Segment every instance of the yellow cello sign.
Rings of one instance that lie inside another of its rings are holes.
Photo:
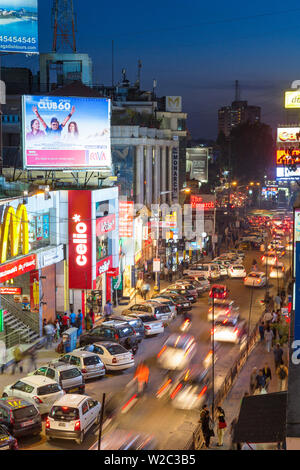
[[[8,242],[10,247],[10,257],[14,257],[19,255],[20,245],[22,246],[22,254],[25,255],[29,253],[29,231],[28,216],[25,204],[19,204],[16,211],[11,206],[7,206],[4,213],[3,221],[0,227],[0,263],[4,263],[7,261],[8,251]]]

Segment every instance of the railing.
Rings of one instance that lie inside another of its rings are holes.
[[[18,345],[22,343],[27,343],[26,338],[24,338],[24,329],[23,332],[17,331],[11,333],[4,336],[3,341],[5,342],[6,348],[7,349],[11,348],[16,345]],[[30,330],[28,327],[28,332],[29,334]]]
[[[8,312],[12,314],[26,326],[38,334],[39,334],[39,319],[38,314],[30,312],[23,311],[17,308],[14,303],[9,300],[3,296],[1,296],[1,306],[5,308]]]

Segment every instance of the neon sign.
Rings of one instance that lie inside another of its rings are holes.
[[[25,255],[29,253],[29,239],[28,216],[25,204],[19,204],[16,213],[13,207],[10,206],[6,207],[4,214],[3,222],[0,228],[0,262],[5,263],[7,259],[8,243],[10,237],[10,252],[12,258],[19,254],[19,245],[22,240],[22,254]]]
[[[73,233],[73,244],[75,244],[75,251],[77,254],[76,259],[76,263],[80,266],[85,266],[87,263],[87,258],[86,254],[88,250],[87,239],[87,224],[81,221],[81,216],[77,214],[73,215],[73,219],[76,223],[75,229],[75,233]]]
[[[204,209],[204,210],[208,210],[216,208],[215,207],[215,203],[214,201],[210,201],[204,202],[202,196],[191,195],[190,200],[190,202],[192,206],[192,208],[196,208],[197,205],[202,205]]]

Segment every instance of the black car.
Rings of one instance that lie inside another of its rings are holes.
[[[27,435],[38,435],[42,430],[42,421],[40,413],[34,405],[28,401],[21,398],[13,397],[0,398],[0,424],[5,426],[12,435],[17,437]]]
[[[177,288],[168,288],[167,291],[168,292],[174,293],[179,295],[183,297],[189,301],[189,302],[194,303],[195,303],[197,299],[195,296],[190,294],[186,289],[182,289],[179,287]]]
[[[125,321],[112,320],[108,320],[84,334],[80,338],[80,346],[85,346],[85,345],[103,341],[110,341],[118,343],[125,347],[128,350],[132,350],[133,354],[137,353],[139,340],[137,338],[133,328]]]
[[[141,342],[144,337],[145,337],[145,333],[144,329],[143,322],[137,318],[133,318],[125,315],[120,316],[114,315],[109,318],[109,320],[113,320],[126,321],[133,329],[139,342]]]
[[[7,428],[5,427],[7,426],[0,425],[0,450],[18,450],[18,444],[16,439],[9,433]]]
[[[191,310],[191,302],[186,299],[178,294],[170,292],[165,292],[161,294],[155,294],[152,298],[152,299],[159,298],[164,298],[173,302],[177,309],[177,313],[179,314],[185,311]]]

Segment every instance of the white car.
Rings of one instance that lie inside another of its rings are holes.
[[[233,266],[232,264],[228,270],[228,273],[229,277],[234,278],[242,278],[246,277],[246,271],[243,265],[235,264]]]
[[[276,264],[278,260],[278,258],[276,254],[274,253],[266,253],[262,256],[261,260],[263,265],[268,266],[272,266]]]
[[[253,271],[249,273],[248,274],[244,279],[244,284],[245,286],[256,287],[264,287],[266,284],[266,276],[264,272],[259,272]]]
[[[234,301],[233,300],[225,299],[214,299],[214,317],[215,321],[219,316],[224,316],[239,315],[239,307],[236,306]],[[208,321],[212,321],[213,315],[213,308],[211,305],[208,311],[208,318],[207,316]]]
[[[273,279],[283,279],[285,275],[285,271],[284,264],[281,262],[277,262],[277,264],[271,267],[270,274],[269,272],[269,277]]]
[[[200,284],[204,291],[205,290],[209,290],[210,286],[210,283],[206,276],[199,274],[191,274],[189,275],[184,275],[183,280],[188,279],[186,280],[191,280],[195,279]]]
[[[63,362],[69,364],[74,365],[79,368],[82,374],[85,379],[96,378],[101,377],[105,375],[105,367],[98,355],[88,351],[83,351],[78,349],[66,354],[59,358],[59,362]]]
[[[99,424],[101,404],[97,401],[86,395],[69,394],[54,402],[46,422],[46,437],[50,439],[54,438],[75,440],[79,444],[81,445],[87,432],[94,424]]]
[[[213,260],[213,263],[217,265],[219,267],[220,273],[221,276],[224,277],[228,276],[228,271],[229,261]]]
[[[228,316],[221,316],[215,321],[214,334],[214,341],[219,342],[227,342],[231,343],[238,344],[245,340],[247,335],[246,330],[246,323],[243,319],[241,322],[237,316],[226,317]]]
[[[126,315],[136,318],[139,318],[143,323],[144,324],[145,336],[151,336],[156,335],[162,333],[164,333],[164,325],[162,320],[157,320],[155,316],[150,313],[131,313]]]
[[[161,368],[168,370],[181,370],[187,367],[192,359],[196,353],[196,344],[195,339],[192,335],[186,334],[171,334],[160,351],[157,356],[158,363]]]
[[[32,375],[23,378],[4,388],[2,397],[13,396],[22,398],[34,404],[39,411],[41,415],[49,413],[50,410],[54,402],[64,396],[65,393],[57,382],[47,377],[36,375]]]
[[[198,264],[191,267],[191,268],[184,271],[184,274],[190,275],[199,274],[197,275],[202,275],[209,279],[220,279],[221,276],[219,268],[216,264],[212,263],[205,263],[201,264]]]
[[[106,370],[122,370],[130,368],[134,366],[134,357],[132,353],[124,348],[123,346],[117,343],[109,342],[98,342],[93,344],[87,345],[80,349],[92,352],[98,355],[105,366]]]

